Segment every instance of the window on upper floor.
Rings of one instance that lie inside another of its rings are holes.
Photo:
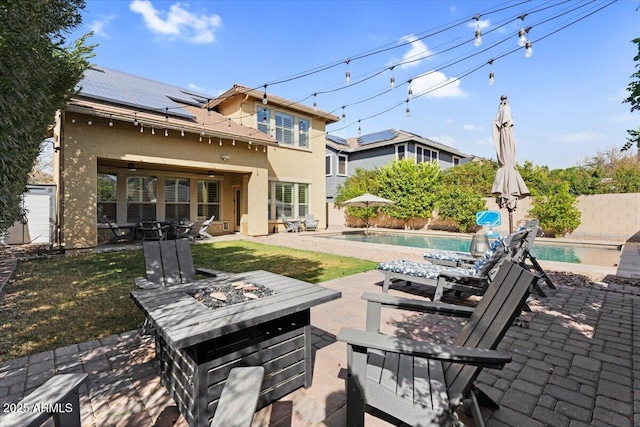
[[[420,145],[416,145],[416,162],[419,163],[433,161],[437,161],[439,156],[437,151],[428,148]]]
[[[338,156],[338,160],[337,175],[342,176],[347,176],[348,172],[347,166],[348,160],[348,159],[347,155],[343,155],[339,154]]]
[[[261,104],[256,104],[256,128],[261,132],[265,133],[284,145],[303,148],[310,148],[310,137],[311,121],[307,118],[293,115],[293,114],[265,107]]]
[[[406,156],[406,144],[401,144],[403,145],[396,145],[395,148],[396,153],[396,158],[397,160],[401,160],[405,158]]]
[[[332,156],[331,154],[327,154],[326,156],[325,154],[325,172],[326,176],[331,176],[332,174]]]
[[[461,160],[459,157],[453,156],[453,165],[458,165],[460,164],[460,160]]]

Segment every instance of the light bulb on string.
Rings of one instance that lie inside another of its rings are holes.
[[[395,87],[395,78],[393,74],[393,72],[394,66],[391,66],[390,69],[391,73],[390,82],[390,89],[394,89]]]
[[[478,47],[479,46],[482,44],[482,34],[480,29],[477,29],[475,32],[474,46]]]
[[[72,117],[71,119],[71,123],[74,124],[76,123],[76,121],[75,117]]]
[[[408,90],[408,95],[410,101],[413,97],[412,82],[412,80],[409,80],[408,83],[409,83]]]
[[[258,151],[258,147],[256,144],[255,151],[257,152]]]
[[[151,134],[154,135],[155,135],[155,128],[152,126]]]
[[[219,145],[222,146],[223,144],[222,140],[223,139],[219,138]]]
[[[169,118],[168,111],[168,107],[166,107],[165,110],[165,122],[168,122]]]
[[[211,100],[209,97],[207,100],[207,115],[210,116],[211,114],[211,107],[210,109],[209,105],[211,101]]]
[[[525,57],[529,58],[530,57],[531,57],[533,53],[532,48],[532,43],[529,41],[527,41],[525,45]]]
[[[410,116],[409,101],[408,98],[406,102],[407,104],[405,112],[405,116],[407,117],[411,117]]]
[[[229,118],[228,121],[228,128],[231,129],[231,118]]]
[[[343,112],[342,113],[341,119],[344,123],[346,120],[346,115],[344,110],[345,108],[345,106],[342,107]]]
[[[184,137],[185,133],[184,134],[184,129],[181,129],[181,136]]]
[[[235,146],[236,144],[236,142],[234,138],[232,141],[232,146]]]
[[[140,133],[143,133],[144,131],[144,127],[141,123],[140,125]]]
[[[202,142],[202,135],[200,135],[199,138],[199,142]]]
[[[262,102],[265,106],[266,105],[268,104],[267,91],[266,93],[267,88],[267,84],[265,84],[264,87],[264,93],[263,95]]]
[[[87,126],[92,126],[93,122],[92,124],[92,120],[93,119],[89,118],[87,124],[89,125]]]
[[[350,59],[349,59],[345,61],[346,65],[345,79],[347,84],[351,83],[350,82],[351,76],[349,69],[349,67]]]
[[[361,120],[359,118],[358,122],[359,124],[357,132],[358,132],[358,135],[360,135],[362,131],[361,130],[360,124]]]
[[[494,83],[494,73],[492,70],[489,74],[489,85],[493,85]]]
[[[266,152],[266,146],[267,145],[263,146],[263,152],[267,153]]]
[[[169,136],[168,129],[169,128],[165,128],[164,135],[166,137],[168,137]]]
[[[134,118],[133,125],[137,127],[139,123],[138,122],[137,117],[137,113],[134,113]]]
[[[314,111],[317,111],[317,104],[316,99],[317,93],[314,93],[313,96],[314,96],[313,107]]]
[[[209,135],[208,140],[209,145],[211,145],[212,141],[211,140],[211,135],[210,137]]]
[[[112,118],[112,117],[111,113],[110,116],[108,125],[109,127],[113,127],[114,125]]]
[[[523,47],[526,45],[527,40],[526,36],[527,32],[524,28],[521,28],[518,33],[518,46]]]

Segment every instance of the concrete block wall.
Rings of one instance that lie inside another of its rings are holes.
[[[640,193],[627,193],[623,194],[603,194],[578,196],[577,207],[581,213],[581,225],[575,230],[565,238],[625,241],[640,231]],[[514,226],[524,223],[528,216],[528,212],[531,208],[531,198],[528,197],[519,201],[517,209],[513,213]],[[502,215],[502,226],[495,228],[499,233],[504,234],[508,233],[508,213],[506,209],[499,209],[494,198],[486,198],[487,209],[499,211]],[[328,204],[328,225],[353,225],[345,223],[345,216],[343,210],[334,208],[333,204]],[[371,224],[382,227],[386,224],[377,224],[375,219],[371,219]]]

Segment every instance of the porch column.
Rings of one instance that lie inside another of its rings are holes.
[[[253,173],[243,176],[243,183],[246,211],[243,213],[240,226],[241,233],[248,236],[268,235],[268,172],[266,168],[256,168]]]

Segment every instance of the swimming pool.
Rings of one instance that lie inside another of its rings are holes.
[[[592,245],[545,243],[536,241],[531,252],[537,258],[541,260],[607,266],[615,266],[619,261],[620,250],[614,245]],[[463,251],[469,251],[470,238],[465,236],[442,236],[389,233],[370,232],[366,233],[352,233],[318,236],[319,237],[351,241],[384,244],[442,250]]]

